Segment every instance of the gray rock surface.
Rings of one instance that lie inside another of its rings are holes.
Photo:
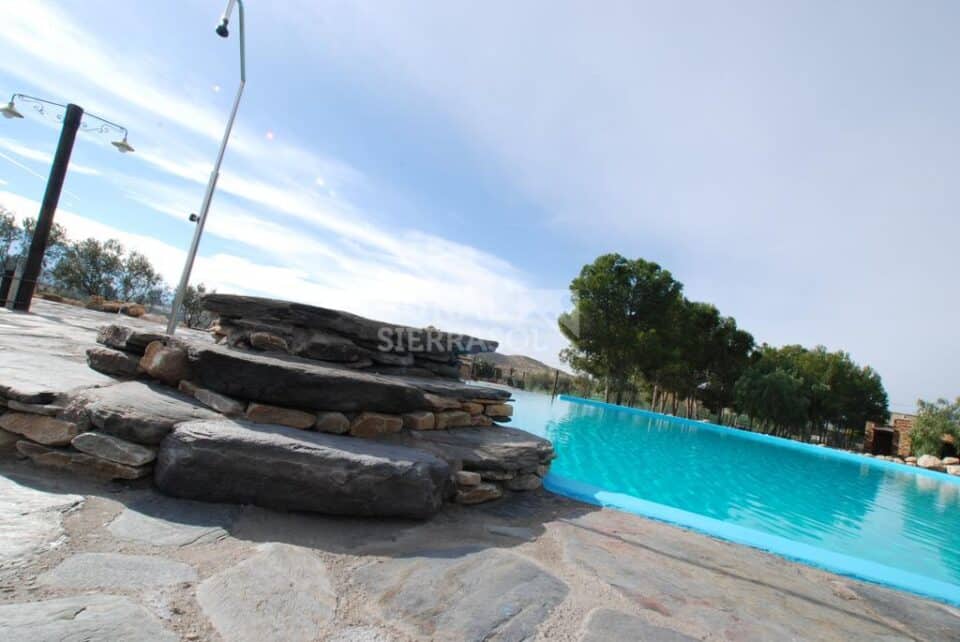
[[[350,427],[350,421],[343,413],[335,412],[319,412],[317,416],[315,427],[317,431],[335,434],[343,434],[349,431]]]
[[[129,466],[142,466],[148,464],[154,460],[156,456],[155,450],[105,434],[92,431],[79,434],[70,443],[75,449],[88,454]]]
[[[193,392],[193,396],[197,401],[221,414],[231,417],[243,415],[247,407],[246,403],[206,389],[197,387]]]
[[[20,435],[6,431],[7,430],[0,429],[0,450],[12,450],[17,442],[23,438]]]
[[[0,428],[23,436],[37,443],[54,446],[67,445],[79,432],[78,426],[72,422],[60,420],[52,417],[27,413],[13,412],[6,412],[0,416]]]
[[[502,550],[490,549],[475,552],[459,550],[425,550],[411,557],[394,559],[361,567],[355,574],[356,580],[372,598],[372,603],[385,621],[395,622],[409,629],[413,636],[438,640],[492,641],[501,642],[528,640],[535,638],[539,626],[568,593],[568,587],[552,574],[527,559]]]
[[[424,347],[424,353],[448,353],[447,346],[455,341],[463,345],[463,352],[487,352],[497,350],[497,342],[430,329],[414,328],[368,319],[347,312],[285,301],[254,297],[214,293],[204,297],[202,304],[205,309],[220,316],[221,322],[239,319],[250,322],[254,321],[269,326],[278,327],[291,326],[322,331],[373,347],[379,345],[384,336],[390,337],[398,348],[390,351],[403,353],[409,350],[398,349],[404,336],[413,337],[413,342]],[[434,342],[427,342],[432,337]]]
[[[61,543],[63,536],[63,515],[82,504],[83,497],[75,494],[48,492],[26,486],[4,476],[0,476],[0,570],[28,563],[38,554]]]
[[[400,413],[429,407],[422,391],[413,385],[386,377],[340,368],[321,366],[304,359],[234,350],[225,347],[191,343],[188,350],[191,380],[201,386],[231,397],[292,408],[348,412],[369,411]]]
[[[237,514],[237,507],[197,502],[154,496],[134,503],[124,510],[110,524],[108,530],[114,536],[120,539],[160,546],[179,547],[197,543],[213,543],[225,537]]]
[[[199,419],[216,419],[221,415],[204,407],[194,400],[159,384],[140,382],[125,382],[108,387],[85,392],[70,404],[85,409],[92,424],[101,431],[131,442],[149,445],[157,445],[174,425],[181,422]]]
[[[374,441],[240,421],[199,421],[180,424],[161,444],[155,474],[155,483],[160,490],[170,495],[201,500],[253,504],[273,509],[311,511],[332,514],[425,518],[438,511],[448,488],[450,473],[447,463],[423,451],[384,444]]]
[[[80,642],[84,641],[165,642],[177,642],[179,638],[163,626],[151,612],[123,597],[111,595],[93,594],[65,598],[0,606],[0,640],[7,642]]]
[[[460,401],[475,399],[482,399],[486,401],[495,400],[504,401],[510,399],[511,393],[507,390],[477,385],[469,385],[455,381],[417,377],[396,377],[396,378],[431,394]],[[458,403],[451,408],[459,409],[462,404]]]
[[[87,364],[94,370],[104,374],[122,378],[135,378],[140,374],[139,358],[135,355],[122,351],[104,347],[94,347],[87,350]]]
[[[499,486],[489,483],[481,483],[477,485],[458,488],[455,497],[455,502],[466,505],[470,505],[482,503],[498,499],[502,497],[503,493]]]
[[[585,631],[579,642],[625,642],[639,640],[646,642],[697,642],[698,638],[688,636],[671,629],[656,626],[637,616],[610,609],[597,609],[590,616],[586,624]]]
[[[0,396],[30,404],[50,404],[61,394],[80,388],[107,385],[114,383],[112,378],[92,370],[85,363],[47,354],[13,352],[4,354],[2,368],[0,372]]]
[[[102,589],[125,590],[151,588],[196,581],[197,575],[193,568],[186,564],[161,557],[107,553],[83,553],[69,557],[52,570],[42,574],[38,579],[41,584],[63,589]]]
[[[139,467],[126,465],[107,460],[70,449],[64,449],[52,448],[25,440],[17,441],[16,447],[17,451],[38,465],[108,479],[125,479],[130,480],[142,478],[150,474],[152,468],[144,466]]]
[[[63,406],[56,403],[50,404],[29,404],[10,399],[5,402],[9,410],[33,414],[55,417],[63,410]]]
[[[282,640],[286,642],[308,642],[318,639],[318,633],[333,617],[336,607],[337,599],[323,563],[314,552],[302,548],[281,544],[262,545],[256,555],[205,580],[197,589],[197,599],[204,612],[223,639],[238,642],[263,642],[267,640]]]
[[[163,340],[166,336],[160,331],[151,331],[135,328],[128,325],[110,324],[101,327],[96,336],[96,341],[104,346],[142,356],[150,343]]]
[[[870,584],[862,583],[854,589],[855,594],[869,603],[871,610],[889,621],[902,623],[904,627],[919,639],[936,640],[960,640],[960,611],[954,608],[914,598],[904,599],[904,594],[896,591]]]
[[[426,450],[449,462],[452,468],[483,471],[524,472],[534,472],[543,462],[550,461],[554,455],[552,444],[548,441],[521,430],[499,426],[457,428],[448,430],[416,431],[378,437],[380,441],[399,444]]]

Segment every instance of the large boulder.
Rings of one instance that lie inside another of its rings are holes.
[[[246,421],[195,421],[178,425],[163,441],[159,450],[154,480],[160,490],[174,496],[208,501],[253,504],[274,509],[310,511],[330,514],[426,518],[438,511],[450,490],[450,469],[444,461],[424,451],[343,436],[304,431],[286,427],[254,424]]]

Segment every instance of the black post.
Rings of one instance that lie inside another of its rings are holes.
[[[73,104],[67,104],[60,137],[27,257],[22,279],[14,300],[14,310],[29,311],[32,298],[41,274],[43,259],[66,174],[76,135],[84,112],[82,108]]]
[[[16,260],[12,258],[7,258],[5,265],[2,268],[2,277],[0,277],[0,307],[5,307],[9,292],[14,278],[16,265]]]

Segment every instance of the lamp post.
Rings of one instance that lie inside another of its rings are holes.
[[[12,309],[20,311],[29,311],[32,299],[42,268],[43,259],[78,130],[95,131],[102,133],[114,131],[122,134],[122,138],[110,143],[123,153],[134,152],[133,148],[127,141],[127,129],[100,117],[84,112],[83,108],[71,103],[66,105],[22,94],[12,94],[9,103],[0,109],[0,113],[7,119],[23,119],[23,115],[17,108],[17,101],[31,105],[36,111],[44,115],[50,107],[65,110],[63,114],[57,113],[57,118],[62,121],[61,132],[21,279],[17,290],[12,296]]]
[[[246,81],[245,61],[244,9],[242,0],[229,0],[216,31],[220,37],[225,38],[229,36],[228,26],[234,4],[238,5],[239,21],[240,68],[240,81],[215,162],[209,178],[199,213],[197,217],[195,231],[176,293],[166,331],[170,336],[175,333],[189,280],[219,175],[221,165],[237,112]]]

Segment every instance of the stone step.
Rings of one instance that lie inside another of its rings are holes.
[[[101,388],[83,391],[72,399],[63,417],[76,423],[81,430],[88,429],[92,425],[100,431],[124,440],[140,444],[155,445],[178,423],[199,419],[216,419],[222,416],[204,407],[193,399],[160,384],[132,381]]]
[[[430,328],[415,328],[369,319],[347,312],[281,300],[245,296],[213,293],[203,297],[202,304],[204,309],[218,315],[222,325],[240,320],[247,324],[259,324],[280,333],[287,329],[305,329],[328,333],[348,339],[358,345],[388,352],[434,354],[449,354],[491,352],[497,350],[497,342]],[[385,340],[390,340],[392,349],[385,349]]]
[[[404,381],[347,369],[322,366],[301,358],[245,352],[220,346],[179,342],[187,350],[189,379],[201,386],[230,397],[292,408],[349,412],[369,411],[398,413],[427,408],[429,404],[422,390]]]
[[[0,372],[0,397],[28,404],[52,404],[59,396],[77,389],[108,385],[115,382],[113,378],[92,370],[83,362],[54,355],[39,353],[26,353],[12,352],[3,354]]]
[[[415,377],[393,377],[319,365],[306,359],[285,355],[245,352],[221,346],[177,341],[187,351],[188,371],[183,374],[201,386],[230,397],[287,407],[314,410],[349,412],[371,411],[398,414],[435,407],[425,393],[440,395],[461,399],[484,397],[494,400],[504,400],[510,397],[508,391]]]
[[[448,430],[412,431],[376,437],[378,441],[424,450],[433,454],[447,462],[453,470],[483,471],[488,479],[506,480],[524,475],[542,472],[541,466],[547,466],[555,456],[552,444],[547,440],[518,429],[501,426],[453,428]]]
[[[164,440],[159,450],[155,473],[155,483],[160,490],[173,496],[207,501],[252,504],[272,509],[309,511],[329,514],[425,518],[435,514],[452,491],[450,469],[446,462],[424,451],[375,441],[241,421],[191,421],[178,425]]]

